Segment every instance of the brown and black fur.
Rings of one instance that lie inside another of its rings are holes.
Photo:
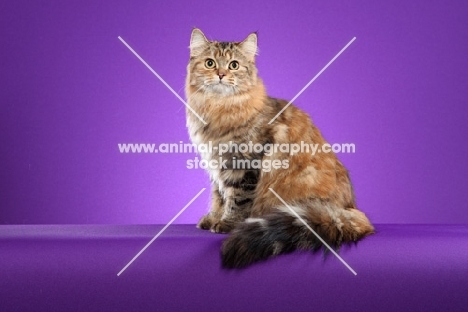
[[[231,233],[222,245],[222,258],[224,267],[241,267],[272,256],[298,249],[320,249],[321,243],[290,211],[270,190],[272,189],[331,246],[338,248],[343,243],[354,242],[374,232],[373,227],[363,212],[358,210],[348,172],[334,153],[299,153],[292,155],[285,153],[244,153],[234,152],[221,155],[228,167],[209,170],[212,187],[212,202],[210,212],[201,218],[197,227],[219,233]],[[294,105],[289,106],[269,125],[270,120],[287,105],[287,101],[269,97],[261,80],[258,76],[255,61],[257,46],[257,34],[250,34],[243,42],[225,42],[209,41],[199,29],[194,29],[191,36],[190,55],[186,85],[186,93],[189,106],[207,123],[205,124],[187,108],[187,124],[192,141],[196,144],[213,142],[213,146],[230,142],[240,143],[278,144],[305,143],[322,145],[326,143],[319,130],[313,125],[309,116]],[[232,167],[233,159],[287,161],[289,167],[267,171],[256,169],[240,169]],[[204,159],[219,159],[219,155],[215,152],[201,154]],[[239,62],[238,70],[230,69],[229,65],[233,60]],[[215,68],[207,68],[207,59],[215,60]]]

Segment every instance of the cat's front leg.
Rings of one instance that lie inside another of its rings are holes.
[[[223,194],[225,198],[223,201],[222,215],[217,221],[213,223],[210,229],[212,232],[219,233],[229,233],[235,226],[239,221],[235,213],[236,207],[235,208],[234,198],[232,194],[234,190],[233,188],[228,188],[223,190]]]
[[[200,220],[197,226],[198,228],[211,231],[215,233],[227,233],[231,231],[237,223],[237,218],[234,218],[232,213],[234,209],[233,206],[234,202],[229,195],[225,201],[220,193],[218,187],[212,186],[211,208],[208,214],[203,216]]]
[[[209,230],[216,224],[220,221],[223,214],[223,208],[224,200],[220,194],[219,189],[216,183],[213,182],[211,190],[211,205],[209,213],[203,216],[198,223],[197,227],[204,230]]]
[[[210,230],[216,233],[229,233],[235,226],[238,222],[239,218],[237,215],[237,210],[235,204],[235,188],[231,187],[226,187],[226,185],[223,189],[223,203],[222,214],[219,220],[213,224]]]
[[[251,212],[252,203],[255,196],[255,191],[258,179],[259,173],[257,170],[236,170],[236,172],[228,174],[229,179],[224,179],[223,182],[222,194],[223,198],[223,214],[218,222],[211,227],[211,232],[222,233],[228,233],[235,228],[237,224],[248,218]]]

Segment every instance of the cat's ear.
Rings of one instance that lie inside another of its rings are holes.
[[[244,55],[248,58],[249,61],[253,62],[255,61],[255,57],[258,53],[257,40],[257,33],[251,33],[246,39],[239,44],[239,46]]]
[[[192,31],[190,43],[190,55],[191,57],[195,57],[199,55],[206,47],[206,46],[209,42],[201,30],[195,27]]]

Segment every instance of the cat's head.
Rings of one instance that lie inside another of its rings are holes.
[[[205,36],[200,29],[195,28],[192,32],[190,43],[190,60],[188,66],[187,86],[193,92],[199,92],[206,95],[219,96],[232,95],[245,93],[250,91],[258,83],[257,73],[257,69],[255,65],[255,58],[257,51],[257,37],[256,33],[252,33],[243,42],[227,42],[209,41]]]

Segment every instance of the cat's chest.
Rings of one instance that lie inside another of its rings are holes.
[[[208,145],[217,148],[221,145],[244,144],[248,144],[252,141],[257,141],[257,135],[248,131],[236,131],[236,129],[232,129],[232,131],[224,129],[223,131],[213,128],[203,127],[196,130],[189,131],[190,137],[193,144],[200,145]]]
[[[207,144],[209,143],[215,145],[222,143],[227,143],[233,140],[233,128],[224,128],[222,129],[211,123],[205,124],[189,120],[188,125],[188,130],[192,143],[197,144]]]

